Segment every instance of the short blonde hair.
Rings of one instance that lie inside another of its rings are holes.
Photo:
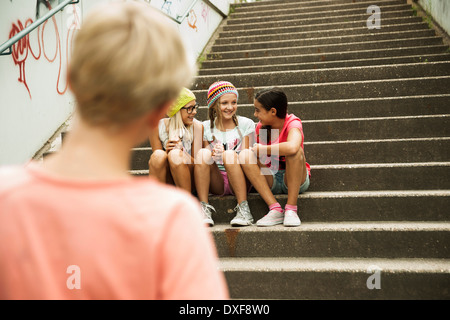
[[[133,1],[121,2],[109,2],[94,8],[83,23],[76,37],[69,70],[69,83],[77,101],[78,109],[82,119],[92,125],[123,125],[156,108],[176,98],[182,87],[190,84],[196,68],[190,63],[178,31],[167,18],[147,3]]]

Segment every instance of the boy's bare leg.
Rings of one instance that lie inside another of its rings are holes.
[[[255,153],[252,151],[247,149],[240,152],[239,157],[240,164],[247,178],[260,195],[265,202],[269,206],[278,202],[271,191],[270,187],[273,183],[273,178],[271,175],[267,176],[261,174],[260,164],[256,157]]]
[[[298,195],[301,186],[305,181],[307,172],[305,159],[304,154],[302,149],[300,148],[296,154],[292,156],[286,156],[286,171],[284,179],[285,182],[288,187],[288,195],[287,204],[297,206]]]

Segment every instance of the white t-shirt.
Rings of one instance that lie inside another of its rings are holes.
[[[164,118],[159,121],[158,129],[159,131],[159,137],[161,142],[164,149],[165,151],[169,137],[166,125],[166,122],[167,118]],[[187,128],[189,131],[192,138],[188,139],[185,134],[181,137],[181,141],[185,151],[189,154],[191,154],[191,148],[193,140],[194,135],[193,134],[193,128],[195,123],[200,121],[194,119],[194,124],[192,124],[192,125]]]
[[[238,126],[230,130],[225,131],[221,131],[214,127],[213,131],[211,131],[210,120],[203,121],[204,130],[204,134],[203,139],[210,143],[212,148],[216,143],[220,143],[224,145],[224,150],[235,150],[238,154],[242,149],[242,141],[245,137],[250,135],[250,142],[254,141],[255,126],[255,122],[247,117],[237,116],[238,122]],[[222,163],[216,163],[221,171],[226,171]],[[216,139],[214,142],[213,135]]]

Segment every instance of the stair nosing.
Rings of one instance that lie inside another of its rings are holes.
[[[323,221],[319,222],[302,222],[300,226],[296,227],[285,227],[281,224],[269,227],[259,227],[254,224],[250,226],[240,227],[233,227],[228,224],[222,223],[218,223],[208,229],[213,233],[231,232],[246,233],[262,233],[269,232],[290,233],[295,232],[299,233],[308,232],[412,232],[428,232],[432,231],[445,232],[450,232],[450,221],[348,221],[330,222]]]
[[[401,4],[385,5],[381,7],[385,7],[384,8],[383,12],[394,12],[405,11],[412,12],[411,6],[405,3],[406,4]],[[353,10],[359,10],[363,7],[357,7],[355,8],[333,9],[321,11],[318,12],[324,15],[319,18],[324,18],[327,14],[331,13],[336,14],[331,17],[342,16],[338,13]],[[284,19],[287,16],[283,13],[277,15],[276,13],[279,13],[279,11],[289,11],[289,8],[284,10],[277,10],[257,11],[260,12],[266,12],[271,13],[270,18],[273,21],[279,21],[278,18]],[[232,21],[245,20],[250,20],[257,17],[246,17],[248,18],[240,17],[235,17],[233,14],[228,21]],[[316,12],[305,12],[301,13],[297,13],[289,14],[289,16],[293,16],[310,15],[316,14]],[[388,10],[396,7],[406,7],[405,9],[393,10]],[[241,23],[232,23],[232,25],[238,25]],[[310,8],[317,8],[315,7],[307,7]],[[322,5],[317,7],[323,7]],[[242,23],[245,24],[245,22]],[[362,13],[357,13],[360,14]],[[267,16],[262,16],[265,17]]]
[[[354,54],[380,52],[384,52],[390,50],[410,50],[426,48],[433,48],[437,49],[439,48],[444,49],[449,47],[443,44],[439,44],[437,45],[423,45],[408,47],[397,47],[377,49],[358,50],[348,51],[343,52],[339,51],[326,52],[327,55],[344,53],[347,54]],[[259,56],[250,58],[252,61],[257,60],[261,60],[263,61],[268,59],[275,60],[281,57],[284,58],[293,58],[309,56],[323,56],[325,53],[306,53],[304,54],[275,55],[269,57]],[[228,62],[232,63],[238,61],[250,61],[249,58],[224,58],[226,59],[214,60],[206,60],[205,62],[211,63],[218,62],[224,63]],[[260,65],[254,65],[257,66],[263,66],[267,64],[262,64]],[[224,67],[218,67],[219,70]],[[399,57],[404,57],[402,56],[396,56]],[[252,65],[246,65],[249,66],[254,66]],[[335,61],[340,61],[339,59]],[[209,69],[214,69],[213,67]]]
[[[239,46],[250,45],[272,44],[276,44],[282,42],[286,43],[298,41],[312,41],[332,39],[342,39],[354,37],[367,37],[371,36],[372,37],[388,35],[405,34],[405,33],[409,34],[413,34],[419,31],[424,33],[433,31],[429,29],[424,29],[422,30],[404,30],[398,31],[384,32],[368,34],[347,35],[341,36],[332,36],[313,38],[294,39],[282,40],[273,40],[254,42],[245,42],[234,44]],[[220,44],[216,45],[213,45],[212,48],[218,48],[230,46],[230,44]],[[388,40],[400,40],[409,39],[411,38],[394,38]],[[341,44],[340,42],[335,44]],[[243,49],[242,51],[248,51]],[[214,51],[210,53],[214,54]],[[234,52],[232,51],[226,51],[229,52]]]
[[[412,15],[412,10],[406,9],[404,10],[389,11],[389,15],[390,14],[394,15],[399,14],[399,16],[391,17],[385,19],[394,19],[412,17],[416,17]],[[227,25],[223,27],[232,27],[234,30],[228,30],[224,29],[224,32],[231,31],[238,31],[241,29],[234,29],[234,27],[242,27],[243,30],[245,27],[254,26],[262,24],[262,22],[256,22],[254,23],[249,23],[237,24]],[[358,13],[360,14],[355,14],[335,16],[343,19],[348,18],[349,19],[353,17],[358,17],[367,14],[363,13]],[[298,21],[298,19],[288,19],[290,20],[274,21],[273,23],[287,23],[295,21]],[[323,20],[325,17],[316,17],[314,18],[303,19],[305,20]],[[343,21],[346,22],[366,22],[367,19],[361,19],[363,20]],[[342,24],[342,22],[331,22],[330,24]],[[307,24],[299,25],[300,26],[304,26]],[[318,23],[318,25],[322,24],[326,23]],[[254,30],[258,28],[253,29],[247,29],[250,30]],[[313,23],[308,25],[314,25]],[[405,14],[404,16],[400,14]]]
[[[423,37],[400,39],[376,40],[372,41],[350,42],[345,43],[333,44],[310,45],[306,46],[299,46],[285,47],[280,49],[308,48],[316,48],[314,49],[320,48],[338,46],[344,46],[348,45],[349,46],[357,44],[360,45],[385,42],[383,43],[398,42],[416,41],[425,40],[442,40],[442,37],[438,36],[431,36],[427,37]],[[227,51],[222,53],[230,55],[234,54],[263,52],[281,50],[278,48],[268,48],[266,49],[242,50]],[[218,55],[220,54],[212,52],[212,53],[207,54],[211,56]],[[331,53],[333,52],[321,52],[322,55]],[[226,60],[224,59],[220,59],[217,61]],[[348,52],[353,52],[351,51],[345,51]],[[248,58],[242,58],[245,59],[250,59]],[[341,52],[340,50],[336,52]],[[251,58],[256,58],[255,56]],[[417,46],[412,47],[416,48]]]
[[[286,271],[331,272],[337,271],[342,272],[358,272],[367,273],[369,268],[379,267],[382,273],[396,273],[400,272],[413,273],[439,273],[450,274],[450,259],[395,258],[397,259],[382,258],[362,258],[358,257],[348,258],[329,258],[307,257],[287,257],[267,258],[263,257],[251,258],[219,258],[219,268],[223,271],[238,271],[243,270],[252,271],[256,270],[260,272]]]
[[[285,74],[308,73],[324,73],[330,71],[335,72],[352,70],[365,69],[369,70],[372,69],[390,69],[411,67],[418,66],[425,66],[429,67],[431,66],[450,65],[450,60],[446,61],[442,61],[422,62],[411,62],[405,63],[387,64],[367,65],[361,66],[343,67],[327,68],[299,70],[284,70],[280,71],[258,72],[253,72],[249,75],[254,76],[272,74]],[[229,77],[248,76],[250,73],[234,73],[230,74],[220,74],[221,77]],[[198,83],[198,79],[199,80],[217,77],[216,75],[198,75],[195,79],[194,83]]]

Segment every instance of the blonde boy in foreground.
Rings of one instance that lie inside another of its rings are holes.
[[[60,151],[45,161],[42,167],[33,162],[25,167],[5,167],[0,170],[0,299],[228,299],[228,293],[223,275],[217,268],[217,254],[210,235],[202,223],[199,203],[186,193],[148,178],[132,178],[128,172],[131,148],[149,137],[149,129],[154,128],[183,87],[191,81],[193,74],[177,31],[173,29],[165,18],[146,4],[134,2],[108,3],[92,11],[76,37],[69,73],[69,83],[77,101],[76,120]]]

